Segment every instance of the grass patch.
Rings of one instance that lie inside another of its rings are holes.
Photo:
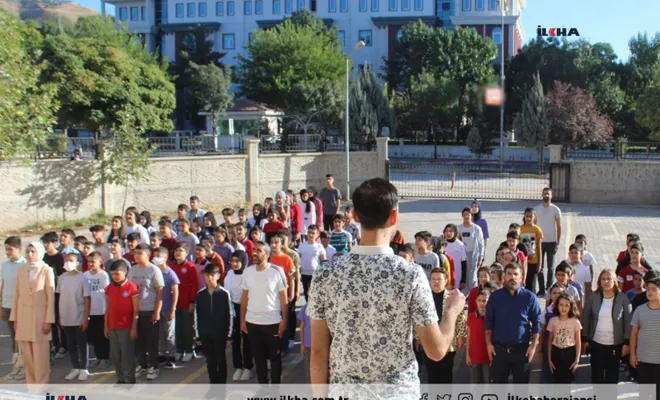
[[[65,228],[76,228],[87,227],[95,225],[109,225],[111,221],[111,217],[102,212],[98,212],[88,217],[71,220],[55,219],[54,220],[42,221],[27,225],[15,231],[1,232],[0,236],[7,236],[13,234],[30,232],[35,233],[54,231],[58,231]]]

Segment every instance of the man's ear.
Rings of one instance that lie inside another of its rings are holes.
[[[388,221],[388,226],[395,226],[398,224],[399,212],[398,208],[395,209],[390,212],[390,213]]]

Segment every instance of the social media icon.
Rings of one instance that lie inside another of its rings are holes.
[[[498,396],[495,394],[484,394],[483,396],[482,394],[481,400],[498,400]]]
[[[428,393],[423,393],[420,398],[420,400],[428,400]]]
[[[437,400],[451,400],[451,394],[446,394],[443,396],[437,395]]]
[[[473,395],[470,393],[462,393],[458,395],[458,400],[473,400]]]

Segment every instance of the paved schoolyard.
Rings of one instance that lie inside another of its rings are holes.
[[[624,248],[625,235],[629,232],[636,232],[641,236],[645,246],[647,257],[652,265],[657,265],[660,261],[660,255],[657,250],[660,246],[660,209],[649,207],[615,206],[599,206],[572,204],[559,204],[563,214],[563,231],[560,251],[565,251],[576,234],[583,233],[588,237],[588,250],[594,254],[597,262],[597,270],[604,266],[616,267],[615,259],[618,252]],[[462,208],[471,204],[469,200],[418,199],[420,200],[403,200],[400,207],[401,212],[400,227],[404,232],[406,240],[413,241],[413,234],[420,230],[428,230],[438,236],[447,223],[459,223]],[[483,200],[482,204],[484,217],[488,219],[492,242],[487,247],[487,262],[493,262],[496,245],[503,240],[509,224],[513,222],[520,222],[523,211],[526,207],[538,205],[536,201],[493,201]],[[158,383],[204,383],[208,381],[202,358],[174,370],[162,370]],[[302,358],[296,345],[293,352],[286,356],[284,362],[284,383],[300,383],[304,381],[304,374]],[[11,368],[10,363],[11,357],[8,333],[5,324],[0,324],[0,376],[7,374]],[[64,383],[63,378],[70,369],[69,359],[55,361],[51,375],[53,383]],[[114,382],[113,373],[106,371],[91,371],[90,383]],[[585,383],[588,379],[588,366],[579,369],[578,380]],[[465,376],[465,369],[461,368],[458,376]],[[5,260],[4,251],[0,256],[0,262]],[[37,239],[25,237],[24,242]],[[231,361],[231,354],[228,350],[227,357]],[[234,373],[230,366],[229,377]]]

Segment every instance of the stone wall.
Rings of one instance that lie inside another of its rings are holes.
[[[199,195],[203,208],[218,211],[222,208],[262,202],[265,197],[273,197],[278,189],[290,189],[297,191],[310,185],[323,186],[327,172],[336,176],[336,186],[345,194],[346,159],[344,153],[259,154],[258,140],[250,137],[245,139],[246,155],[225,156],[158,158],[152,159],[148,180],[126,191],[123,187],[105,185],[107,213],[111,215],[121,215],[123,204],[131,205],[154,212],[174,214],[178,204],[187,203],[191,195]],[[0,164],[0,180],[4,190],[0,199],[0,210],[3,216],[0,220],[0,231],[16,229],[35,223],[58,219],[71,220],[86,217],[102,210],[103,198],[102,186],[95,179],[96,165],[90,161],[48,161],[32,165],[22,164]],[[367,178],[386,177],[387,139],[378,139],[377,152],[350,152],[352,190]]]
[[[570,201],[576,203],[607,204],[638,205],[660,205],[660,162],[652,162],[632,161],[628,160],[619,162],[613,161],[582,160],[580,161],[563,161],[570,164]]]

